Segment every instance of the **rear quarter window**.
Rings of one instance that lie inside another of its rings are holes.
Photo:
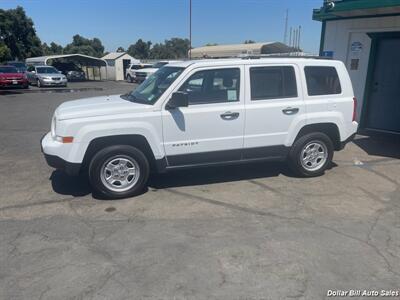
[[[311,96],[324,95],[328,95],[341,94],[342,90],[339,78],[337,71],[335,67],[323,66],[307,66],[304,68],[306,79],[308,95]]]

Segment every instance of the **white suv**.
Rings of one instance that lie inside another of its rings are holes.
[[[132,78],[134,78],[134,81],[137,82],[142,82],[148,78],[157,71],[158,71],[158,69],[170,63],[175,63],[179,61],[160,61],[149,67],[147,67],[143,69],[137,70],[132,72]]]
[[[67,102],[57,108],[52,120],[51,131],[42,138],[41,145],[48,164],[54,168],[63,169],[71,175],[86,171],[94,191],[110,198],[128,197],[137,194],[145,187],[150,171],[161,172],[177,168],[251,162],[265,160],[287,160],[298,176],[308,177],[321,175],[330,164],[335,150],[341,150],[356,132],[358,124],[355,120],[356,103],[350,79],[343,63],[338,61],[304,58],[264,58],[260,59],[245,59],[189,61],[169,64],[161,68],[132,92],[124,95],[103,96]]]

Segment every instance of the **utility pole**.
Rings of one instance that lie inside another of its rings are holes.
[[[285,25],[284,30],[284,38],[283,43],[286,44],[287,42],[288,26],[288,25],[289,9],[286,9]]]
[[[189,0],[189,60],[191,60],[191,56],[192,42],[192,0]]]

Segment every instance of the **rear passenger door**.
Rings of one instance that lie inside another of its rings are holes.
[[[302,92],[300,83],[300,74],[297,66],[288,64],[282,65],[262,64],[254,66],[246,66],[246,114],[243,158],[248,159],[268,157],[275,158],[285,157],[288,150],[288,133],[297,126],[305,124],[305,106],[302,97]]]

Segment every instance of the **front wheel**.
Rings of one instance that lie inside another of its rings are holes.
[[[131,83],[133,82],[132,77],[129,75],[127,75],[127,81]]]
[[[113,199],[134,196],[140,193],[145,187],[149,174],[149,163],[145,155],[135,147],[123,145],[118,145],[105,148],[99,151],[93,158],[89,166],[89,180],[93,189],[102,196]]]
[[[38,79],[37,80],[37,87],[40,88],[42,87],[41,81]]]
[[[291,149],[289,155],[289,165],[296,174],[302,177],[313,177],[322,175],[331,163],[334,149],[331,139],[324,133],[309,133],[296,140]]]

